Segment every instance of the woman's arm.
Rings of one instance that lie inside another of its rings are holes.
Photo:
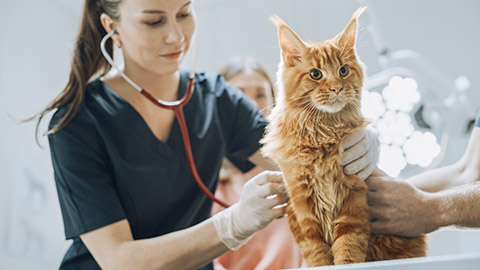
[[[134,240],[132,236],[130,226],[127,220],[125,219],[82,235],[81,239],[102,269],[192,269],[201,267],[228,250],[228,248],[223,244],[218,235],[211,218],[205,221],[192,227],[165,235],[153,238],[142,240]]]
[[[452,165],[424,172],[408,179],[407,180],[415,186],[420,189],[427,192],[434,192],[466,184],[480,180],[480,127],[474,128],[465,152],[463,156],[459,161]]]
[[[130,225],[126,219],[120,221],[81,235],[80,237],[83,242],[102,269],[190,269],[199,268],[230,249],[237,249],[243,244],[248,241],[253,234],[267,226],[271,221],[285,214],[285,207],[281,207],[288,201],[281,173],[265,171],[251,179],[246,183],[239,202],[203,222],[189,228],[153,238],[141,240],[134,240],[131,231]]]

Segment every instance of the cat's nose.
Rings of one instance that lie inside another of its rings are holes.
[[[330,91],[335,92],[337,94],[339,94],[343,89],[343,87],[333,87],[335,88],[330,88]]]

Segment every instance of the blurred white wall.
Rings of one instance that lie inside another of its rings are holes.
[[[51,269],[57,267],[68,245],[64,238],[62,221],[55,188],[46,138],[40,139],[45,149],[40,149],[34,142],[34,123],[19,124],[13,119],[21,119],[39,111],[61,91],[67,81],[74,40],[78,28],[83,0],[62,0],[0,0],[0,125],[2,129],[0,136],[0,269]],[[358,5],[354,0],[335,1],[331,0],[195,0],[198,23],[197,71],[213,71],[224,61],[234,55],[252,55],[263,61],[273,75],[280,57],[275,30],[266,17],[278,13],[303,39],[315,41],[330,38],[343,28]],[[480,25],[480,2],[473,0],[445,1],[428,0],[380,1],[372,1],[372,9],[381,27],[383,37],[390,50],[409,49],[417,51],[445,72],[453,79],[465,74],[471,81],[473,91],[472,98],[480,107],[480,78],[478,72],[480,37],[477,33]],[[449,234],[435,243],[432,254],[446,254],[456,250],[470,250],[474,245],[466,239],[479,239],[475,232],[463,238]],[[363,28],[359,35],[359,54],[369,68],[368,72],[372,74],[380,71],[371,37]],[[452,146],[444,162],[454,161],[462,154],[468,135],[458,138],[452,138]],[[448,246],[447,241],[455,244]]]
[[[51,269],[57,267],[67,247],[63,232],[63,227],[53,177],[47,142],[45,138],[40,139],[44,149],[40,149],[36,144],[34,138],[34,123],[18,124],[16,119],[22,119],[37,112],[56,96],[67,81],[74,36],[76,35],[81,1],[36,1],[32,0],[8,1],[0,0],[0,123],[2,130],[0,139],[0,269]]]

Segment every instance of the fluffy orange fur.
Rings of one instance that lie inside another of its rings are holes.
[[[355,263],[367,261],[417,257],[426,255],[425,237],[407,238],[388,236],[372,235],[370,231],[370,219],[367,201],[367,187],[363,180],[354,175],[345,175],[340,163],[345,139],[355,132],[365,127],[367,123],[360,111],[361,90],[363,82],[363,71],[355,50],[355,44],[358,18],[366,8],[361,8],[354,13],[346,28],[331,40],[317,43],[304,42],[279,18],[275,16],[271,19],[277,27],[282,57],[278,72],[278,92],[276,96],[276,104],[269,117],[270,122],[263,140],[263,153],[274,160],[281,168],[290,198],[287,210],[290,229],[301,250],[304,261],[307,266]]]

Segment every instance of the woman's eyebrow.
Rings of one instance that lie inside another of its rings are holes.
[[[142,13],[153,14],[162,14],[166,12],[159,10],[145,10],[143,11],[142,12]]]
[[[153,14],[163,14],[167,12],[160,10],[154,10],[146,9],[148,10],[143,10],[142,13]],[[180,9],[182,9],[192,3],[190,2],[192,1],[188,1],[187,3],[183,5]]]

